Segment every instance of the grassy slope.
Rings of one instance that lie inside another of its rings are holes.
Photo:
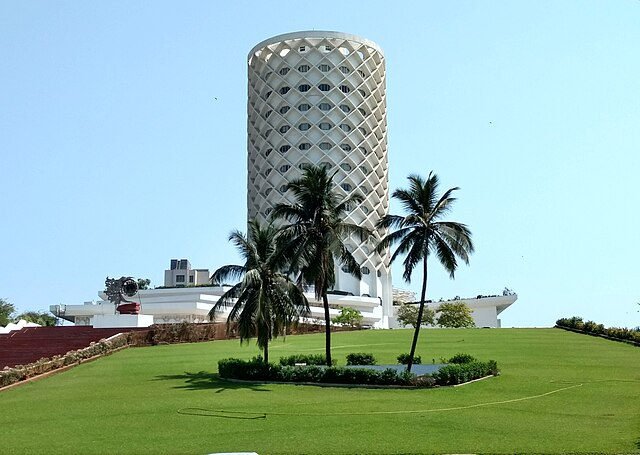
[[[0,393],[1,453],[203,453],[230,451],[255,451],[261,454],[292,453],[638,453],[640,440],[640,348],[553,329],[460,330],[429,330],[422,332],[418,352],[426,362],[460,352],[470,353],[481,359],[495,359],[504,373],[499,377],[460,387],[429,390],[369,390],[287,385],[237,385],[213,379],[219,358],[234,356],[248,358],[258,353],[254,343],[240,347],[238,341],[229,341],[130,349],[51,377]],[[395,355],[408,351],[411,335],[409,330],[340,333],[333,335],[334,355],[343,365],[347,352],[373,352],[381,363],[395,363]],[[323,352],[323,335],[305,335],[274,342],[271,352],[273,358],[300,352]],[[179,409],[192,407],[249,413],[245,414],[218,413],[218,418],[178,414]],[[579,384],[583,385],[538,398],[499,404],[486,404],[535,396]],[[267,418],[252,419],[266,412]],[[479,405],[464,409],[452,408]]]

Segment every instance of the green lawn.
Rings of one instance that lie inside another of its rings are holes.
[[[425,363],[465,351],[483,360],[496,359],[503,375],[456,388],[405,390],[356,389],[287,385],[242,385],[216,380],[217,359],[233,356],[247,358],[259,353],[254,343],[240,347],[238,340],[129,349],[50,377],[0,392],[0,453],[63,453],[202,454],[229,451],[255,451],[260,454],[453,453],[640,453],[640,348],[555,329],[444,329],[423,331],[417,351]],[[333,335],[334,356],[342,365],[347,352],[372,352],[381,363],[396,363],[395,356],[410,349],[411,330],[388,330],[337,333]],[[302,335],[276,341],[271,348],[271,358],[303,352],[323,353],[323,335]]]

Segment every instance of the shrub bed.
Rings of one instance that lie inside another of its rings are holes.
[[[326,356],[322,354],[297,354],[286,357],[281,357],[279,360],[280,365],[285,366],[295,366],[295,364],[318,365],[327,365]],[[331,364],[335,365],[337,360],[333,359]]]
[[[382,370],[317,365],[297,366],[286,364],[265,364],[261,356],[246,360],[231,358],[223,359],[218,362],[218,370],[221,378],[255,381],[298,382],[334,384],[374,385],[397,386],[432,387],[439,385],[455,385],[491,375],[497,375],[499,371],[495,361],[481,362],[474,359],[466,363],[451,364],[444,367],[432,375],[421,375],[389,368]],[[287,363],[289,358],[284,358]]]
[[[489,376],[495,376],[499,374],[496,361],[491,360],[484,362],[475,360],[467,363],[454,363],[444,366],[432,375],[438,385],[456,385]]]
[[[333,366],[328,368],[316,365],[304,366],[298,366],[271,364],[265,364],[262,358],[258,356],[248,360],[233,358],[222,359],[218,363],[218,370],[221,377],[231,379],[266,381],[299,382],[372,385],[400,385],[409,386],[413,385],[432,386],[436,384],[424,380],[418,381],[416,375],[412,373],[398,372],[394,369],[389,368],[382,371],[367,369],[350,368]]]
[[[556,321],[556,327],[570,330],[595,336],[600,336],[612,340],[626,342],[640,347],[640,332],[639,328],[633,329],[613,327],[607,328],[602,324],[598,324],[592,321],[585,321],[580,317],[575,316],[570,318],[561,318]]]

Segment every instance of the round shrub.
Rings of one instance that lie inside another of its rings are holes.
[[[408,353],[404,353],[397,356],[397,359],[399,363],[404,365],[408,365],[410,354]],[[414,355],[412,364],[421,364],[421,356]]]
[[[454,364],[465,364],[473,362],[475,362],[477,359],[469,354],[463,353],[459,353],[451,357],[447,362],[447,363]]]
[[[346,356],[347,365],[376,365],[376,361],[372,353],[351,353]]]

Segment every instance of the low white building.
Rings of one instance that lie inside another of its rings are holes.
[[[229,287],[185,287],[142,290],[128,300],[141,304],[141,315],[153,317],[152,322],[148,317],[146,325],[167,323],[188,322],[209,322],[208,313],[221,296]],[[131,315],[115,315],[115,308],[103,292],[99,292],[100,300],[86,302],[82,305],[54,305],[49,308],[54,315],[79,325],[105,326],[118,318]],[[363,317],[363,324],[378,328],[396,328],[400,327],[395,318],[395,306],[393,318],[384,316],[379,298],[333,294],[329,294],[330,313],[332,317],[339,315],[341,307],[350,307],[359,310]],[[508,295],[456,300],[466,304],[471,308],[477,327],[500,327],[499,314],[516,301],[517,295]],[[310,319],[324,320],[323,302],[315,300],[314,293],[306,293],[311,309]],[[226,321],[228,312],[222,312],[217,318],[218,321]],[[428,303],[429,308],[436,309],[440,302]],[[132,326],[130,322],[126,326]]]
[[[133,296],[127,297],[127,301],[140,304],[140,314],[116,314],[115,305],[109,301],[105,291],[98,292],[100,299],[96,301],[88,301],[81,305],[52,305],[49,310],[56,316],[78,325],[91,325],[95,327],[144,327],[154,324],[176,323],[185,322],[198,323],[209,322],[209,313],[221,295],[228,290],[230,286],[206,286],[210,282],[208,269],[192,269],[188,259],[171,259],[170,269],[166,270],[164,286],[160,288],[140,290]],[[387,303],[385,308],[381,297],[356,296],[349,292],[330,291],[329,297],[330,313],[332,318],[339,315],[341,308],[349,307],[358,310],[364,318],[362,324],[376,328],[396,328],[400,327],[396,319],[397,306]],[[467,304],[471,308],[477,327],[500,327],[499,314],[516,301],[517,295],[506,289],[503,296],[479,296],[473,299],[455,299]],[[309,302],[311,312],[308,319],[324,322],[324,311],[322,302],[316,299],[312,288],[305,294]],[[409,291],[394,290],[393,300],[406,303],[415,300],[415,295]],[[216,316],[216,322],[226,322],[230,308]],[[429,308],[436,309],[440,302],[428,304]]]

